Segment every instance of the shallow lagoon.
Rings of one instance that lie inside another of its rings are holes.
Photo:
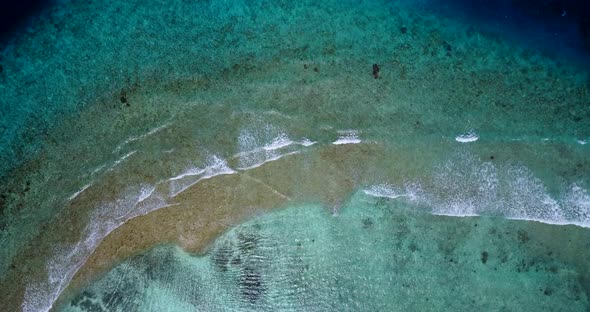
[[[90,311],[231,310],[467,310],[586,310],[588,305],[588,226],[590,222],[589,168],[590,114],[588,79],[582,60],[562,59],[453,18],[422,5],[383,1],[341,2],[224,1],[155,3],[143,2],[84,3],[66,0],[55,5],[2,51],[0,81],[2,116],[2,201],[0,270],[2,306],[5,311],[84,310]]]

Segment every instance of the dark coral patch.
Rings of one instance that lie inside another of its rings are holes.
[[[378,64],[373,64],[372,69],[372,74],[375,79],[378,79],[379,78],[380,68]]]
[[[242,273],[239,278],[239,284],[241,293],[243,297],[251,303],[255,303],[260,299],[264,292],[264,289],[262,281],[262,277],[260,273],[251,267],[247,267],[243,269]]]
[[[486,264],[488,260],[489,256],[489,253],[487,251],[483,251],[481,254],[481,258],[480,259],[483,264]]]
[[[216,268],[222,272],[223,272],[227,271],[228,265],[232,252],[232,250],[227,246],[223,246],[219,248],[218,248],[213,255],[213,261],[215,265]]]

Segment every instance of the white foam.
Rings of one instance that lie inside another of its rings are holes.
[[[303,138],[299,144],[305,147],[308,147],[313,145],[317,143],[316,141],[312,141],[306,138]]]
[[[268,143],[262,143],[260,138],[254,137],[256,136],[252,133],[245,130],[241,131],[238,139],[239,151],[234,157],[250,154],[262,151],[271,151],[283,149],[294,144],[301,145],[307,144],[311,144],[316,143],[305,139],[301,142],[295,142],[290,139],[286,134],[282,133],[275,137]]]
[[[238,167],[237,169],[243,171],[253,169],[261,166],[266,163],[270,162],[275,161],[284,157],[301,153],[298,151],[294,151],[287,153],[283,154],[279,154],[275,156],[267,158],[260,162],[252,164],[248,166],[244,167]]]
[[[361,143],[361,139],[359,138],[358,131],[354,130],[343,130],[338,132],[340,135],[338,139],[335,141],[331,143],[335,145],[352,144],[356,144]]]
[[[144,201],[151,196],[154,192],[156,188],[155,186],[151,185],[150,186],[142,187],[141,190],[139,197],[136,202],[136,205]]]
[[[577,139],[576,142],[581,145],[585,145],[589,142],[587,140],[579,139]]]
[[[152,135],[166,128],[171,124],[168,123],[166,123],[162,125],[154,128],[145,134],[144,137],[147,136]]]
[[[553,224],[574,224],[579,226],[590,227],[590,196],[586,190],[575,184],[569,187],[567,191],[558,196],[550,194],[543,182],[524,166],[506,166],[498,168],[491,162],[482,161],[473,156],[463,154],[453,158],[441,165],[436,167],[434,175],[417,197],[416,201],[430,208],[432,214],[463,217],[468,216],[498,216],[510,219],[535,221]],[[396,195],[401,193],[392,193]]]
[[[30,284],[26,288],[23,302],[21,306],[24,312],[49,311],[58,297],[70,282],[73,277],[104,238],[129,219],[154,210],[170,206],[161,196],[154,196],[154,190],[153,186],[142,187],[139,191],[132,191],[115,202],[103,204],[93,213],[87,226],[82,232],[82,239],[76,244],[72,246],[64,246],[55,249],[54,256],[47,262],[47,270],[48,276],[47,280]],[[153,197],[157,200],[148,200]]]
[[[406,197],[413,200],[416,196],[415,192],[409,191],[407,189],[403,191],[398,189],[393,186],[389,184],[379,184],[377,185],[372,185],[362,191],[366,194],[375,197],[382,197],[386,198],[395,199],[402,197]]]
[[[567,220],[572,220],[577,222],[576,225],[590,227],[590,193],[585,189],[576,184],[572,184],[564,197],[563,204],[569,207],[568,212],[566,215]]]
[[[124,155],[114,162],[112,166],[110,166],[110,168],[106,171],[111,171],[117,166],[120,164],[128,158],[137,152],[137,151],[134,150]]]
[[[276,136],[273,137],[268,134],[278,132],[277,130],[269,126],[265,128],[259,129],[254,129],[250,131],[244,130],[241,131],[238,139],[239,151],[237,154],[233,155],[231,159],[237,159],[238,162],[237,167],[238,170],[249,170],[260,166],[271,161],[274,161],[288,155],[292,155],[300,152],[300,146],[307,147],[317,143],[305,138],[300,142],[292,141],[285,133],[281,132]],[[269,137],[273,139],[268,140]]]
[[[204,170],[206,169],[195,167],[190,167],[184,172],[178,175],[168,179],[169,181],[178,180],[183,179],[181,178],[199,175],[206,171]]]
[[[239,134],[238,139],[238,146],[239,152],[250,151],[255,149],[263,145],[263,143],[259,142],[260,140],[258,137],[262,135],[255,135],[254,131],[250,131],[243,129],[242,129]]]
[[[459,212],[462,211],[460,206],[455,208],[457,209],[454,211],[441,212],[435,211],[431,212],[432,215],[446,216],[453,217],[465,218],[466,217],[474,217],[479,216],[481,215],[471,212]]]
[[[423,203],[432,207],[432,212],[436,214],[446,215],[465,216],[477,215],[482,207],[481,203],[493,203],[498,189],[498,173],[496,168],[492,162],[482,162],[478,159],[474,157],[460,155],[438,166],[436,166],[430,183],[428,184],[429,190],[423,194],[420,199]]]
[[[118,165],[119,164],[126,159],[137,152],[138,151],[132,151],[126,154],[116,161],[115,160],[114,165]]]
[[[78,191],[71,195],[68,199],[68,201],[70,201],[77,197],[79,195],[91,186],[92,186],[94,182],[93,181],[85,185]]]
[[[93,175],[97,173],[103,169],[103,168],[107,166],[105,165],[100,165],[91,172],[91,175]]]
[[[154,128],[150,130],[146,133],[141,135],[136,136],[132,136],[128,138],[123,142],[118,145],[113,151],[113,153],[115,153],[119,151],[125,146],[133,142],[144,138],[154,134],[166,128],[171,124],[167,123],[166,123],[162,125]]]
[[[155,186],[144,186],[141,190],[139,197],[136,202],[136,204],[123,215],[117,218],[118,221],[126,221],[135,218],[139,216],[145,215],[155,210],[176,205],[179,204],[170,204],[165,196],[160,193],[155,191]]]
[[[140,139],[140,137],[138,136],[133,136],[128,138],[123,142],[118,145],[113,151],[113,153],[116,153],[120,151],[123,147],[132,142]]]
[[[170,197],[174,197],[200,181],[221,175],[233,174],[237,172],[228,166],[225,160],[215,155],[209,158],[208,164],[201,168],[194,167],[189,169],[185,172],[168,180],[170,183]]]
[[[332,143],[332,144],[337,145],[352,144],[356,144],[361,143],[361,140],[357,138],[340,138],[333,142]]]
[[[401,187],[389,184],[375,185],[364,190],[365,194],[378,197],[399,198],[411,193],[413,202],[420,204],[421,209],[425,209],[432,214],[461,217],[472,216],[497,216],[509,219],[535,221],[552,224],[571,224],[590,228],[590,192],[577,184],[571,185],[558,194],[551,194],[542,181],[523,165],[507,165],[499,167],[492,162],[482,161],[477,157],[467,154],[460,154],[435,167],[433,175],[414,182],[409,185],[418,185],[411,190],[408,186]]]
[[[477,141],[479,138],[479,137],[476,132],[472,129],[473,130],[470,130],[466,133],[465,134],[461,134],[455,137],[455,139],[457,142],[464,143],[468,143]]]
[[[268,151],[280,149],[288,146],[294,143],[294,142],[289,139],[286,135],[282,134],[277,137],[269,144],[264,146],[263,149]]]

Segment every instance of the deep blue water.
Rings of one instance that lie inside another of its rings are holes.
[[[496,34],[502,38],[528,45],[532,49],[539,50],[557,57],[578,58],[587,64],[590,54],[590,1],[568,0],[539,0],[535,1],[515,0],[498,0],[494,1],[480,0],[426,0],[422,4],[451,18],[463,19],[480,31]]]
[[[0,46],[4,45],[7,40],[10,40],[15,31],[16,31],[26,28],[34,17],[40,14],[43,10],[45,8],[52,4],[52,1],[44,0],[10,0],[6,1],[0,1]]]

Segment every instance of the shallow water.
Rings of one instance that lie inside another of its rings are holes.
[[[588,75],[582,58],[558,58],[528,41],[520,43],[464,18],[454,18],[432,6],[386,1],[302,1],[247,1],[171,2],[165,7],[155,2],[90,2],[62,1],[49,8],[28,30],[21,32],[1,51],[1,199],[0,307],[7,311],[71,311],[300,310],[498,310],[588,310],[589,268],[586,262],[590,221],[590,104]]]
[[[258,217],[234,228],[217,239],[206,256],[199,257],[174,247],[162,246],[128,259],[75,297],[63,307],[64,311],[106,310],[111,311],[204,311],[219,310],[242,311],[388,311],[409,310],[413,311],[470,310],[476,308],[488,311],[545,311],[560,310],[567,306],[570,311],[585,311],[588,305],[587,297],[580,282],[580,268],[565,260],[564,252],[544,244],[543,226],[531,226],[526,223],[486,218],[453,219],[414,213],[412,205],[399,200],[377,199],[357,192],[335,215],[315,205],[292,207]],[[588,239],[565,234],[560,239]]]

